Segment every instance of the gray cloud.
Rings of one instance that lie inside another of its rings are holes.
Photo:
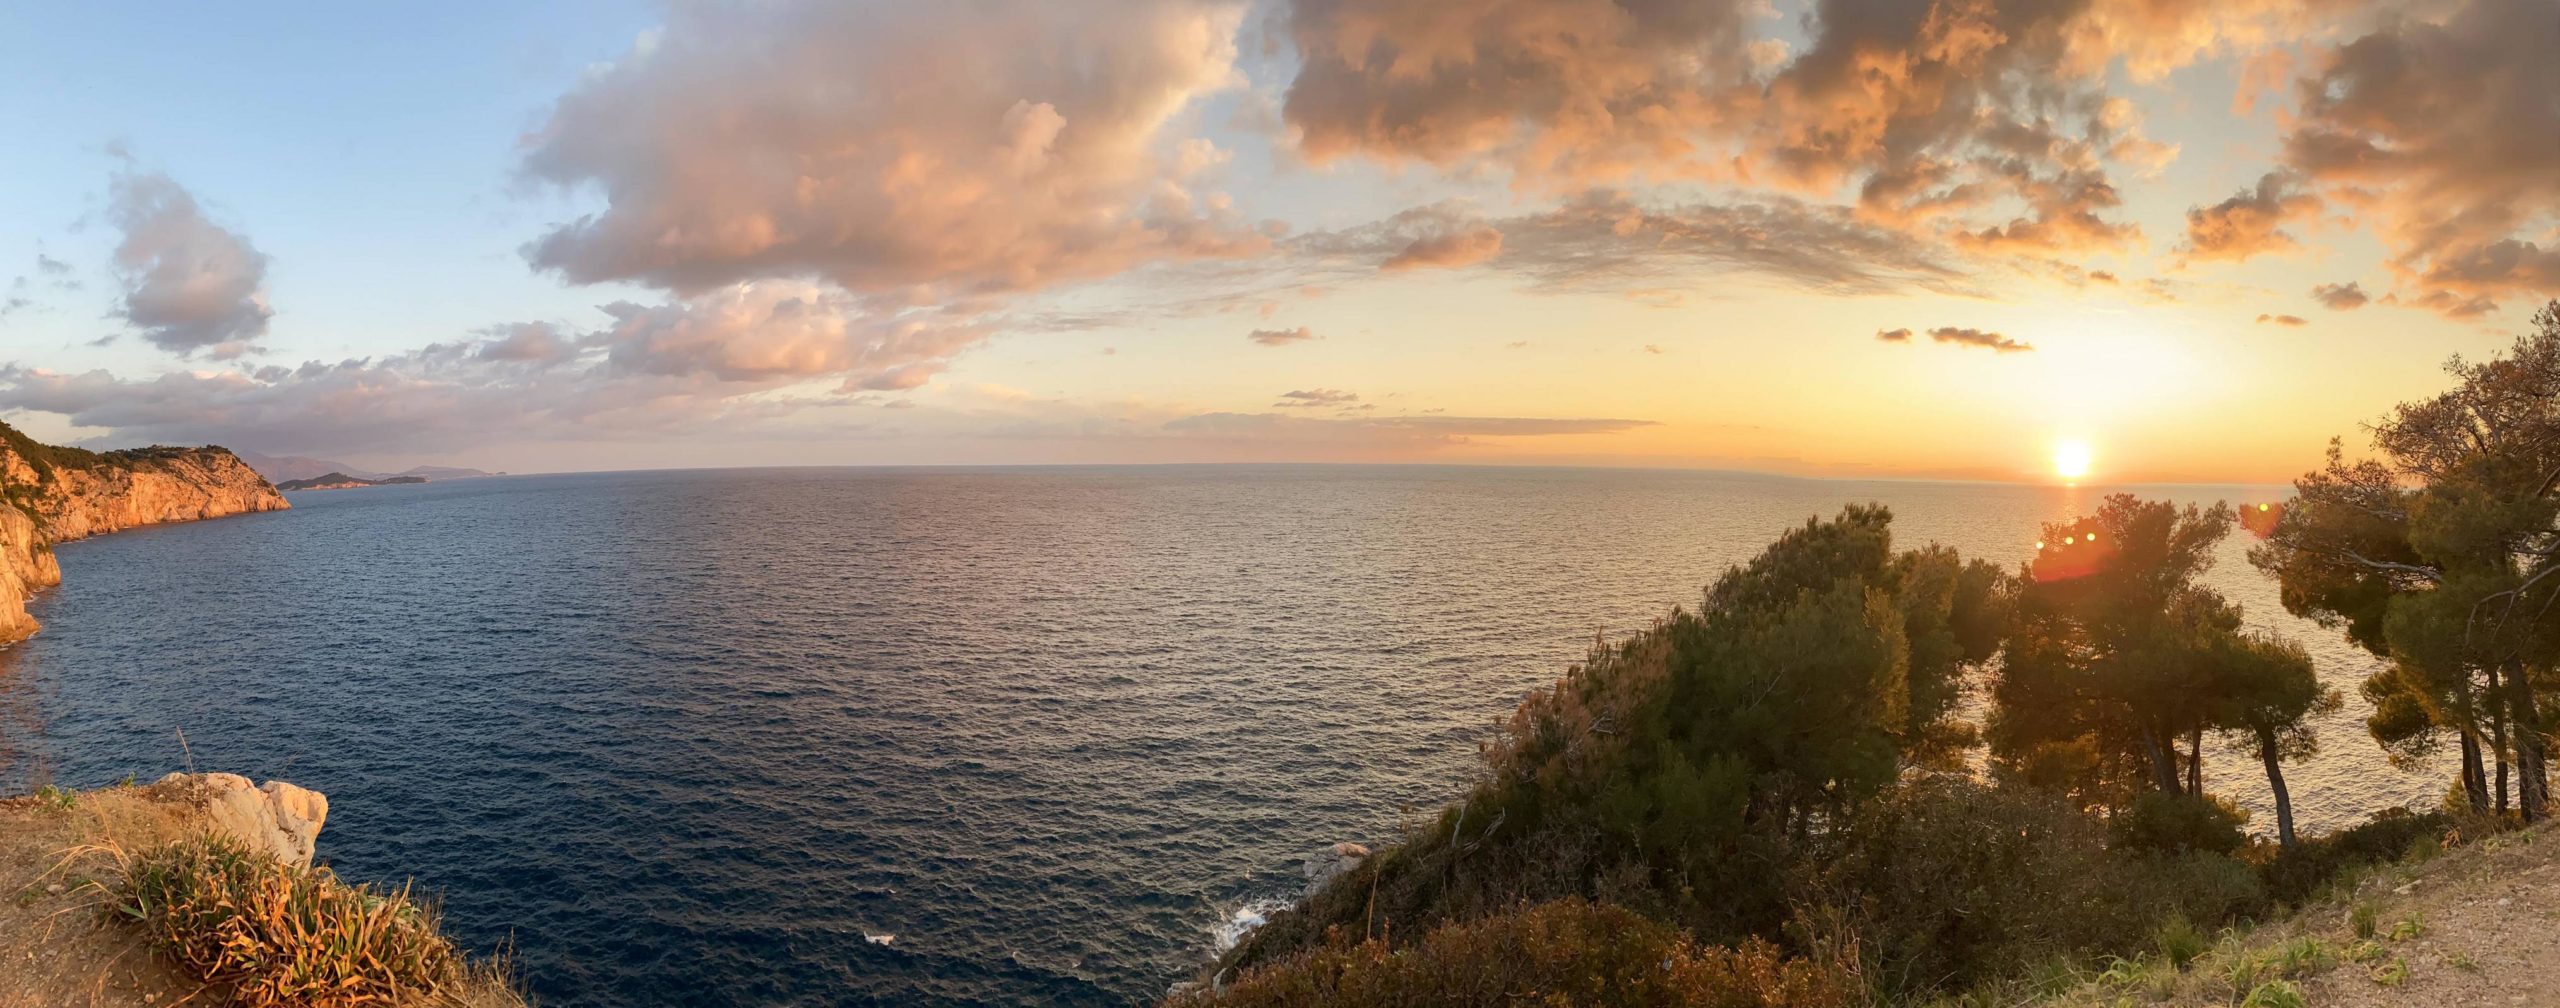
[[[1617,433],[1655,425],[1655,421],[1597,418],[1460,417],[1437,414],[1401,416],[1311,417],[1266,413],[1214,412],[1178,418],[1163,424],[1166,431],[1188,436],[1237,441],[1355,442],[1371,448],[1458,444],[1485,437],[1535,437]]]
[[[1889,330],[1880,330],[1876,333],[1876,337],[1879,341],[1895,343],[1907,343],[1911,340],[1913,333],[1910,328],[1898,328]]]
[[[1309,390],[1293,390],[1282,393],[1279,397],[1282,401],[1273,405],[1283,407],[1316,407],[1339,406],[1357,402],[1361,398],[1355,393],[1327,388],[1318,388]]]
[[[2319,284],[2312,289],[2311,296],[2327,308],[2340,311],[2357,309],[2368,303],[2369,298],[2356,281],[2343,284]]]
[[[579,334],[554,323],[517,324],[399,354],[300,365],[171,372],[151,379],[120,378],[104,370],[73,374],[14,364],[0,367],[0,408],[58,413],[80,426],[111,429],[117,441],[215,442],[273,452],[444,451],[493,441],[627,439],[721,427],[727,434],[779,424],[796,414],[850,403],[844,392],[914,389],[984,337],[979,322],[929,309],[896,310],[860,301],[830,286],[765,281],[723,288],[693,299],[649,306],[623,302],[605,306],[606,326]],[[834,395],[792,390],[811,381],[837,381]]]
[[[570,361],[581,352],[583,341],[574,334],[566,333],[561,326],[546,322],[513,323],[484,331],[484,335],[493,337],[480,345],[475,355],[479,360],[517,362],[547,365]]]
[[[2262,313],[2256,317],[2256,323],[2261,324],[2271,323],[2287,327],[2300,327],[2308,324],[2307,320],[2299,316],[2288,314],[2270,314]]]
[[[1266,346],[1280,346],[1319,338],[1306,327],[1298,327],[1293,329],[1257,329],[1248,334],[1247,339],[1254,343]]]
[[[1927,330],[1929,336],[1934,342],[1990,349],[1998,353],[2028,352],[2034,349],[2030,344],[2010,339],[1998,333],[1973,328],[1955,327],[1940,327]]]
[[[983,330],[926,312],[886,313],[843,291],[816,284],[769,281],[735,285],[689,299],[652,305],[618,302],[601,307],[614,324],[594,339],[606,347],[605,365],[618,372],[666,375],[706,375],[726,383],[789,380],[851,373],[853,384],[867,389],[893,368],[913,382],[914,367],[921,362],[941,362],[983,338]]]
[[[1499,254],[1503,244],[1503,235],[1497,228],[1475,223],[1450,232],[1417,237],[1381,264],[1382,270],[1395,271],[1419,268],[1454,268],[1481,263]]]
[[[114,177],[108,215],[124,236],[113,257],[123,291],[119,313],[156,346],[185,356],[203,350],[216,359],[232,358],[254,349],[254,341],[265,334],[272,314],[265,292],[266,258],[242,236],[210,221],[190,193],[164,174],[127,172]]]
[[[1793,55],[1781,40],[1751,37],[1766,4],[1753,0],[1525,0],[1461,5],[1418,0],[1290,0],[1284,28],[1301,58],[1284,108],[1304,155],[1318,162],[1353,156],[1463,170],[1494,164],[1521,183],[1560,192],[1633,179],[1701,178],[1828,193],[1854,187],[1866,221],[1935,233],[1944,220],[1965,250],[1988,255],[2122,248],[2140,241],[2138,228],[2106,218],[2120,203],[2109,165],[2154,171],[2176,152],[2142,137],[2133,105],[2108,94],[2107,75],[2118,66],[2145,81],[2206,55],[2265,43],[2353,0],[2006,0],[2002,2],[1818,0],[1803,20],[1810,43]]]
[[[2461,317],[2492,311],[2498,298],[2541,296],[2560,286],[2560,248],[2548,246],[2560,217],[2560,87],[2560,23],[2547,0],[2459,0],[2442,19],[2424,19],[2409,11],[2384,17],[2373,31],[2315,54],[2297,89],[2301,107],[2283,153],[2286,166],[2364,210],[2390,251],[2398,301]]]
[[[1558,288],[1587,289],[1597,286],[1648,287],[1695,279],[1700,267],[1765,275],[1802,289],[1833,294],[1879,294],[1917,290],[1961,294],[1976,293],[1971,277],[1956,265],[1943,247],[1896,230],[1864,224],[1849,210],[1777,198],[1750,203],[1658,205],[1611,193],[1593,193],[1550,212],[1500,222],[1507,241],[1498,267]]]

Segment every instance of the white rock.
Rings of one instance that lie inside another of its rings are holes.
[[[270,781],[254,787],[246,777],[225,773],[188,774],[174,773],[162,778],[161,784],[179,784],[195,788],[211,825],[255,849],[265,851],[287,863],[306,866],[313,860],[316,840],[327,817],[328,803],[324,794],[281,781]]]
[[[1356,868],[1372,855],[1364,845],[1344,840],[1307,858],[1303,864],[1303,872],[1307,880],[1309,893],[1315,891],[1335,878]]]

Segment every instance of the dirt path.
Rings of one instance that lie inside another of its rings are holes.
[[[2359,888],[2358,899],[2375,907],[2374,944],[2388,955],[2372,964],[2347,963],[2302,981],[2307,1004],[2347,1006],[2420,1005],[2512,1005],[2560,1008],[2560,867],[2560,831],[2542,829],[2493,837],[2410,870],[2380,875]],[[2351,905],[2330,907],[2325,927],[2305,931],[2357,951]],[[2394,962],[2406,966],[2406,977],[2393,986]]]
[[[2560,829],[2549,824],[2532,830],[2498,835],[2455,847],[2432,859],[2375,870],[2346,895],[2306,906],[2291,918],[2224,941],[2180,974],[2157,965],[2135,975],[2090,985],[2054,1002],[2058,1005],[2134,1005],[2227,1006],[2244,1003],[2256,991],[2267,1008],[2380,1008],[2384,1006],[2512,1006],[2560,1008],[2560,865]],[[2300,991],[2300,1001],[2285,999],[2284,983]]]
[[[82,892],[79,858],[65,864],[64,852],[86,845],[105,843],[144,846],[181,836],[194,821],[194,809],[182,797],[145,788],[112,788],[66,796],[38,796],[0,801],[0,1008],[168,1008],[175,1004],[200,1005],[206,998],[194,995],[199,985],[163,964],[127,931],[107,921],[94,905],[96,891]]]

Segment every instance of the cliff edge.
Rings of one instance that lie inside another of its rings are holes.
[[[330,810],[324,794],[277,780],[257,785],[235,774],[170,774],[156,783],[0,798],[0,1008],[284,1008],[526,1008],[503,963],[470,957],[442,934],[433,899],[414,898],[407,888],[352,885],[313,863],[313,845]]]
[[[60,583],[60,571],[50,549],[54,544],[144,525],[193,520],[291,507],[282,494],[229,450],[220,447],[178,448],[160,446],[105,452],[43,445],[0,423],[0,495],[8,506],[0,508],[0,644],[31,636],[39,628],[24,606],[35,591]]]

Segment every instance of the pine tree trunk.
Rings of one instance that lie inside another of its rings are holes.
[[[2167,743],[2157,731],[2146,728],[2142,734],[2142,740],[2152,766],[2154,784],[2161,792],[2171,795],[2181,794],[2177,760],[2173,744]]]
[[[2202,728],[2199,724],[2191,733],[2188,766],[2188,794],[2200,796],[2204,793],[2201,786],[2201,744]]]
[[[2268,778],[2276,812],[2280,845],[2287,849],[2294,848],[2296,841],[2288,791],[2280,765],[2280,755],[2275,733],[2272,728],[2263,726],[2257,729],[2260,752]]]
[[[2466,724],[2460,732],[2461,754],[2461,782],[2466,798],[2473,812],[2485,810],[2491,806],[2482,756],[2482,749],[2476,727]]]
[[[2495,757],[2495,810],[2502,820],[2509,809],[2509,742],[2502,687],[2499,667],[2491,666],[2486,669],[2491,700],[2488,706],[2491,727],[2490,748]]]
[[[2518,802],[2524,822],[2528,824],[2539,822],[2548,815],[2548,786],[2545,770],[2546,741],[2542,733],[2534,692],[2525,669],[2511,666],[2506,677],[2518,782]]]

